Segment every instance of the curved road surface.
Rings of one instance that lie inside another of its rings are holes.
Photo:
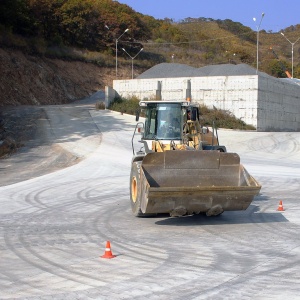
[[[132,216],[129,201],[129,177],[132,152],[131,139],[135,122],[134,117],[108,111],[95,111],[91,105],[73,105],[45,107],[49,120],[49,128],[59,144],[73,154],[86,157],[74,166],[22,182],[0,187],[0,299],[7,299],[300,299],[300,142],[300,133],[265,133],[219,130],[220,143],[227,145],[228,150],[239,153],[246,169],[264,186],[247,211],[227,212],[218,217],[208,217],[201,215],[178,218],[171,218],[166,215],[153,218],[136,218]],[[105,251],[106,241],[110,241],[112,253],[117,256],[112,259],[101,258]],[[277,211],[279,200],[283,201],[284,212]]]

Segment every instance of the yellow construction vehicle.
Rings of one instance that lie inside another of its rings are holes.
[[[145,114],[145,122],[139,122],[139,113],[136,118],[137,123],[132,138],[133,155],[130,179],[130,193],[132,213],[136,216],[144,216],[155,215],[159,213],[168,213],[172,216],[180,216],[204,213],[208,216],[218,215],[226,211],[247,209],[254,197],[259,193],[261,186],[246,170],[240,163],[240,156],[235,153],[227,153],[225,146],[219,145],[217,130],[201,126],[199,106],[188,101],[140,101],[140,108]],[[139,131],[141,136],[142,147],[136,152],[134,142]]]

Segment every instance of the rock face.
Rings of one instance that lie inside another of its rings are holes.
[[[0,87],[0,106],[35,105],[40,105],[59,104],[71,102],[75,100],[84,98],[105,87],[105,85],[111,85],[114,75],[114,69],[104,68],[98,66],[94,64],[77,61],[66,61],[41,57],[31,56],[15,50],[0,48],[0,70],[1,74]]]

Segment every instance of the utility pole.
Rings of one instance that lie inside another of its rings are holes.
[[[300,37],[293,43],[285,36],[283,32],[281,32],[281,34],[292,46],[292,78],[294,78],[293,73],[294,75],[294,46],[300,38]]]
[[[258,56],[259,56],[258,50],[259,46],[259,30],[262,22],[263,16],[264,18],[265,13],[262,13],[260,22],[258,26],[256,26],[257,28],[257,65],[256,74],[258,74],[258,68],[259,60]],[[256,18],[253,18],[254,22],[256,22]]]
[[[118,56],[118,43],[119,39],[129,30],[128,28],[117,38],[116,39],[115,44],[116,50],[115,48],[116,54],[116,80],[118,76],[117,68],[118,62],[118,60],[117,62]]]
[[[138,55],[142,50],[143,52],[143,48],[140,49],[138,53],[134,56],[132,57],[123,47],[122,49],[132,60],[132,80],[133,78],[133,61]]]

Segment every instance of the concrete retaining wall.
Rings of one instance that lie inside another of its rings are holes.
[[[263,77],[259,77],[258,93],[257,128],[258,131],[300,131],[300,85],[294,84],[284,80],[273,79],[272,77]]]
[[[105,107],[108,107],[110,104],[118,94],[117,94],[116,90],[108,86],[106,86],[105,89]]]
[[[295,84],[268,76],[254,75],[247,75],[243,76],[225,76],[166,78],[122,80],[114,80],[113,87],[117,94],[125,98],[135,96],[142,100],[153,100],[157,99],[170,100],[185,100],[190,97],[194,102],[198,102],[211,108],[214,107],[232,112],[237,118],[241,118],[243,121],[256,127],[258,131],[300,131],[300,85]]]

